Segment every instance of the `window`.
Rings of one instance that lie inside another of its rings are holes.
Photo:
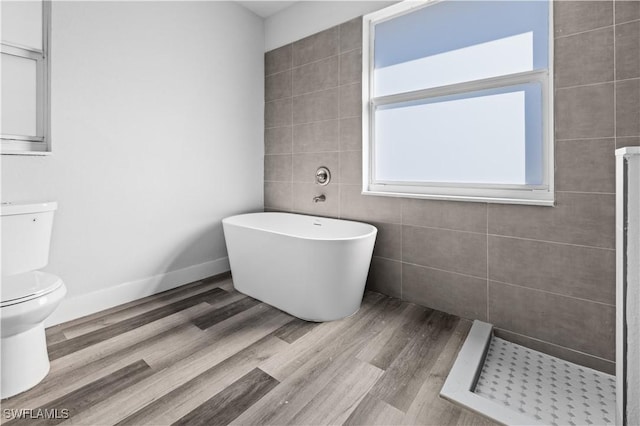
[[[1,56],[1,109],[0,136],[2,143],[2,154],[15,154],[46,153],[50,150],[49,125],[49,72],[48,53],[50,18],[49,1],[2,1],[1,8],[2,23],[0,52]]]
[[[525,1],[443,0],[425,2],[405,1],[364,17],[363,74],[363,159],[364,194],[506,203],[553,205],[553,135],[551,15],[550,3],[544,0]]]

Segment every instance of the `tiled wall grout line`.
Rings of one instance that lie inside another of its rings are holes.
[[[294,151],[293,154],[298,156],[303,155],[310,154],[308,155],[327,154],[338,154],[354,152],[361,152],[361,150],[344,150],[338,151],[330,150],[326,150],[324,151]]]
[[[491,318],[490,303],[491,293],[490,289],[489,280],[487,280],[486,295],[487,293],[487,305],[486,310],[487,308],[486,315],[487,315],[486,322],[491,324],[493,325],[492,319]]]
[[[403,224],[403,226],[419,228],[426,229],[430,229],[448,231],[468,234],[481,235],[487,235],[487,232],[470,231],[450,228],[444,227],[429,226],[423,225],[416,225],[409,223],[405,223],[407,224]]]
[[[569,191],[565,190],[561,191],[557,190],[554,192],[558,193],[575,194],[583,194],[602,195],[615,195],[615,192],[598,192],[592,191],[594,192],[578,191]]]
[[[403,290],[404,266],[404,259],[403,248],[404,240],[403,242],[404,226],[404,207],[405,209],[404,203],[401,203],[400,208],[400,259],[401,263],[400,268],[400,291],[401,299],[404,300]]]
[[[486,240],[486,314],[487,322],[490,322],[489,317],[490,319],[489,305],[490,307],[489,282],[489,204],[487,203],[485,204],[486,226],[485,230]]]
[[[341,50],[342,42],[342,25],[338,25],[338,44],[337,48],[338,52],[337,55],[338,57],[342,54]],[[340,74],[340,69],[338,74],[339,76]]]
[[[265,105],[270,103],[275,102],[287,100],[293,100],[293,96],[285,96],[285,97],[270,99],[270,100],[265,102]],[[287,127],[285,126],[272,126],[275,127]]]
[[[601,137],[583,138],[565,138],[563,139],[559,138],[555,138],[555,141],[558,142],[579,141],[590,141],[608,139],[613,139],[616,137],[612,136],[605,136]]]
[[[431,226],[408,224],[403,223],[402,226],[409,226],[417,228],[440,230],[470,234],[481,235],[486,235],[488,236],[507,238],[539,242],[554,244],[577,247],[589,248],[605,250],[616,250],[613,248],[609,248],[596,246],[584,245],[562,242],[541,239],[529,238],[499,234],[493,234],[488,232],[484,233],[482,232],[462,230],[443,227]],[[382,221],[380,222],[394,224],[393,222],[386,222]],[[345,185],[351,185],[350,183]]]
[[[554,87],[555,92],[569,90],[579,88],[590,87],[607,85],[614,84],[616,80],[611,80],[607,81],[604,81],[592,83],[583,84],[571,86],[559,87]]]
[[[622,25],[636,22],[640,21],[640,19],[632,19],[627,21],[619,22],[615,22],[615,1],[612,1],[613,5],[613,9],[614,19],[613,24],[599,27],[577,32],[568,34],[559,35],[555,35],[554,38],[555,40],[564,39],[574,36],[597,31],[605,29],[612,28],[618,25]],[[635,0],[628,0],[633,1]]]
[[[578,35],[581,35],[586,33],[593,32],[597,31],[614,27],[616,25],[615,21],[615,17],[613,22],[613,24],[603,26],[589,29],[588,30],[580,31],[568,34],[558,35],[554,35],[554,40],[564,39]],[[565,0],[560,0],[563,1]]]
[[[332,118],[327,120],[315,121],[306,121],[299,123],[295,123],[291,125],[293,126],[299,126],[303,124],[309,124],[320,123],[326,121],[343,120],[349,118],[358,118],[363,117],[360,115],[348,115],[343,117],[337,118]],[[265,130],[271,129],[275,129],[279,127],[289,127],[289,125],[284,125],[286,126],[275,126],[265,127]],[[289,98],[285,98],[283,99],[287,99]],[[272,102],[274,101],[270,101],[268,102]]]
[[[361,152],[361,149],[345,149],[343,150],[334,150],[312,151],[292,151],[292,153],[297,155],[306,154],[331,153],[357,152]],[[593,141],[610,139],[614,139],[616,137],[610,136],[609,137],[595,138],[569,139],[556,139],[556,142],[568,142],[589,141]],[[304,123],[297,125],[290,126],[290,125],[270,127],[264,130],[285,128],[286,127],[294,127],[304,125],[313,124],[331,121],[342,121],[339,119],[334,119],[328,120],[314,122]],[[557,191],[555,192],[600,194],[613,194],[606,192],[597,192],[575,191]],[[264,155],[282,155],[289,154],[291,153],[270,153]],[[624,136],[630,138],[639,137],[637,136]],[[348,118],[360,118],[358,117],[345,117]]]
[[[271,77],[277,76],[278,74],[282,74],[288,72],[289,72],[293,69],[286,69],[284,70],[278,71],[274,73],[267,75],[265,75],[265,80]]]
[[[296,69],[302,68],[306,66],[315,64],[324,61],[335,58],[339,58],[338,59],[339,62],[341,56],[361,49],[362,48],[354,48],[349,50],[325,57],[309,62],[308,62],[295,66],[292,67],[291,70],[292,71]]]
[[[306,125],[311,124],[324,123],[334,121],[340,121],[344,119],[355,118],[359,118],[362,116],[358,115],[359,116],[350,116],[342,118],[338,118],[328,119],[302,123],[298,124],[267,127],[266,126],[265,130],[282,128],[287,127],[294,127]],[[614,139],[614,136],[601,136],[603,137],[581,138],[555,138],[555,142],[582,141],[590,141],[608,139]],[[321,151],[309,151],[312,152],[358,152],[362,149],[339,149],[341,150]],[[631,137],[631,138],[640,136],[639,134],[635,136],[624,136],[627,137]],[[628,80],[636,80],[640,79],[640,78],[634,78]],[[624,81],[623,79],[618,81]],[[304,153],[303,151],[298,153]]]
[[[294,95],[292,95],[292,98],[297,98],[314,94],[328,91],[338,89],[346,85],[342,85],[338,83],[338,84],[322,88],[322,89],[315,90],[306,92],[298,93]]]
[[[288,46],[290,47],[291,53],[289,62],[288,67],[289,70],[293,68],[294,60],[294,43],[289,43]]]
[[[295,150],[290,153],[286,152],[282,153],[269,153],[264,155],[274,156],[291,155],[322,154],[336,154],[352,152],[361,152],[361,149],[346,149],[344,150],[334,150],[312,151],[295,151]],[[557,190],[556,193],[599,194],[615,194],[615,192],[580,191]],[[615,137],[602,137],[604,138],[582,139],[572,139],[556,140],[556,142],[590,140],[613,139]],[[294,126],[278,126],[276,127],[272,127],[267,129],[273,129],[289,127],[296,127]],[[320,122],[312,122],[310,123],[304,123],[307,124],[314,124]],[[327,120],[330,121],[341,121],[339,120]],[[628,136],[632,138],[637,136]]]
[[[339,179],[337,187],[338,188],[337,213],[339,219],[341,216],[341,185],[343,178],[341,171],[342,171],[342,156],[340,153],[340,137],[341,139],[340,132],[341,115],[340,106],[340,92],[338,98],[338,163],[338,175]],[[337,56],[338,64],[338,72],[337,79],[338,87],[340,87],[340,79],[342,68],[342,61],[341,56],[340,47],[342,43],[342,28],[340,24],[338,27],[338,52]]]
[[[624,25],[626,24],[640,22],[640,19],[632,19],[627,21],[617,22],[616,21],[615,26],[620,25]],[[615,12],[615,4],[614,6],[614,14]],[[631,1],[638,1],[636,0],[628,0]]]
[[[293,173],[294,169],[293,164],[293,154],[292,153],[291,175],[290,174],[291,188],[291,195],[290,200],[291,204],[290,209],[292,211],[294,210],[294,206],[295,194],[293,180]],[[294,138],[293,123],[293,95],[291,99],[291,154],[293,151],[295,143]],[[290,84],[290,89],[292,96],[293,94],[293,76],[292,74]],[[291,61],[290,65],[293,66],[293,43],[292,48]],[[291,68],[288,70],[291,71]]]
[[[458,272],[436,267],[430,266],[409,262],[403,260],[402,263],[407,265],[420,267],[437,271],[453,274],[466,277],[483,280],[485,279],[485,277],[474,275]],[[399,262],[398,260],[376,255],[376,256],[390,261],[394,261]]]
[[[270,99],[264,103],[269,103],[277,101],[281,101],[287,99],[292,99],[313,94],[330,91],[344,87],[358,85],[362,82],[351,82],[342,84],[338,81],[337,85],[334,85],[320,89],[294,94],[293,93],[293,84],[291,85],[291,95],[277,98]],[[324,120],[318,120],[318,122],[336,120],[334,119],[326,119]],[[285,70],[280,73],[285,73],[291,70]],[[292,84],[293,82],[293,75],[291,80]],[[343,118],[350,118],[348,117],[340,117]],[[352,117],[357,117],[356,115]]]
[[[329,121],[341,120],[345,119],[354,118],[359,118],[362,116],[360,115],[354,115],[352,116],[346,116],[338,118],[324,120],[314,121],[308,121],[304,122],[294,123],[291,126],[293,127],[306,124],[311,124]],[[276,128],[285,127],[289,127],[289,125],[283,125],[285,126],[280,125],[282,126],[275,126],[265,127],[265,130]],[[289,99],[287,98],[282,98],[285,99]],[[274,101],[270,101],[268,102],[272,102]],[[344,86],[339,86],[342,87]]]
[[[308,155],[319,154],[336,154],[354,152],[361,152],[361,149],[353,150],[354,149],[348,150],[343,150],[335,151],[337,150],[315,151],[295,151],[292,153],[276,153],[264,154],[267,155],[274,155],[272,156],[281,155],[303,155],[310,154]],[[290,126],[281,126],[275,128],[292,127]],[[356,183],[351,185],[357,185]],[[318,122],[314,122],[314,124],[316,123]]]
[[[614,35],[613,38],[613,80],[614,78],[613,87],[613,125],[614,135],[613,133],[614,141],[614,148],[617,144],[617,89],[616,48],[616,32],[617,26],[615,14],[616,8],[616,0],[613,0],[612,9],[612,18]]]
[[[594,355],[589,354],[584,352],[577,349],[572,348],[560,345],[559,344],[532,337],[519,333],[512,331],[499,327],[495,327],[497,331],[502,331],[522,337],[559,348],[575,352],[579,354],[597,359],[603,361],[611,363],[615,363],[614,361]]]
[[[328,56],[298,65],[294,66],[293,65],[288,69],[265,75],[265,78],[267,78],[284,72],[291,71],[310,65],[317,63],[334,58],[338,57],[338,58],[342,55],[356,51],[361,50],[361,46],[353,49],[346,50],[333,55]]]
[[[344,87],[358,85],[362,83],[358,81],[359,82],[353,82],[342,84],[339,83],[333,86],[320,89],[301,93],[294,95],[292,95],[292,98],[295,98],[309,95],[324,92],[341,88]],[[321,121],[330,121],[328,120],[318,120]],[[346,117],[340,117],[343,118],[348,118]]]
[[[338,27],[338,44],[337,48],[338,64],[338,75],[337,77],[338,85],[340,85],[340,80],[342,64],[340,48],[342,44],[342,28],[340,24]],[[341,151],[342,140],[341,127],[341,116],[339,111],[337,120],[338,122],[338,170],[341,171],[342,163],[342,157],[340,153]],[[337,211],[337,217],[342,219],[342,182],[343,178],[340,172],[340,181],[337,186],[338,190]],[[338,103],[340,103],[340,96],[338,96]]]
[[[630,77],[632,78],[620,79],[604,80],[599,82],[582,84],[566,86],[559,87],[555,87],[555,90],[562,90],[579,88],[584,87],[588,87],[600,85],[605,84],[611,84],[617,82],[621,82],[637,80],[640,78],[638,77]]]
[[[326,123],[334,121],[339,121],[342,119],[340,118],[332,118],[330,119],[325,119],[313,121],[312,123],[316,124],[317,123]],[[310,124],[308,123],[304,123],[302,124],[296,124],[293,126],[299,126],[307,124]]]
[[[342,218],[341,204],[342,192],[342,186],[340,185],[338,185],[338,196],[337,194],[338,200],[337,204],[338,206],[338,218]]]
[[[569,243],[538,239],[514,236],[499,234],[493,234],[489,233],[488,235],[492,237],[507,238],[521,240],[529,241],[546,243],[551,244],[555,244],[567,246],[586,248],[604,250],[611,251],[615,251],[615,248],[610,248],[595,246],[584,245]]]
[[[502,281],[494,279],[490,279],[490,281],[513,287],[516,287],[537,292],[541,293],[550,294],[555,296],[573,299],[596,304],[608,307],[615,307],[615,304],[612,304],[598,301],[564,294],[535,288],[523,285],[516,284]]]
[[[631,78],[617,79],[617,78],[612,82],[626,82],[631,81],[640,80],[640,77],[629,77]],[[614,43],[615,45],[615,40]]]
[[[615,23],[613,24],[599,27],[583,31],[581,31],[569,34],[558,35],[554,36],[554,40],[558,40],[570,38],[575,36],[579,36],[588,33],[601,31],[606,29],[610,29],[616,25]]]
[[[374,254],[373,253],[372,258],[378,258],[383,259],[387,261],[399,263],[405,263],[398,259],[393,259],[385,256],[377,255],[379,254]],[[424,267],[423,265],[416,265],[414,266],[419,266]],[[449,272],[451,271],[446,271],[442,270],[445,272]],[[434,269],[436,268],[432,268],[430,269]],[[406,263],[409,264],[411,263]],[[459,274],[462,275],[464,274]]]

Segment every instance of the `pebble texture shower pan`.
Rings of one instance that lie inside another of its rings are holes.
[[[504,424],[513,425],[615,425],[615,377],[601,372],[574,364],[493,336],[491,325],[476,320],[441,391],[441,396],[449,400]]]

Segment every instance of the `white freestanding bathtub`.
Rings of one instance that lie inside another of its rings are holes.
[[[304,320],[321,322],[344,318],[357,312],[362,300],[377,231],[376,227],[364,223],[285,213],[253,213],[226,218],[222,220],[235,289]]]

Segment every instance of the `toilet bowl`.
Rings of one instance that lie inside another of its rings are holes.
[[[60,278],[54,275],[36,271],[3,278],[0,308],[1,316],[1,325],[0,330],[1,340],[1,387],[2,399],[27,390],[42,380],[47,374],[49,370],[49,363],[44,328],[44,322],[57,307],[66,293],[66,288]]]
[[[54,210],[58,206],[54,203],[36,203],[38,204],[3,205],[0,217],[2,226],[2,273],[0,287],[0,398],[4,399],[25,391],[38,384],[49,372],[49,363],[44,326],[44,322],[58,306],[66,294],[66,288],[62,280],[53,274],[36,271],[48,263],[49,245]]]

